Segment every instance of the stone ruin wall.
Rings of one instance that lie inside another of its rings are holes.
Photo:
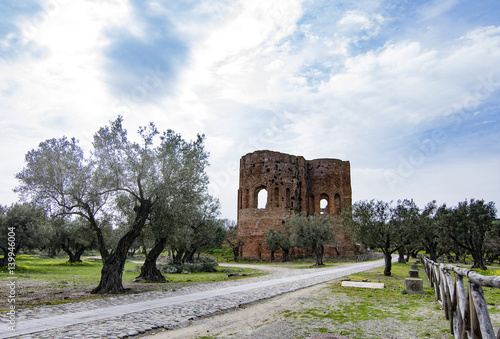
[[[301,156],[297,156],[271,151],[257,151],[243,156],[240,161],[240,178],[238,194],[238,237],[245,242],[240,251],[240,255],[247,258],[270,259],[270,253],[265,244],[265,235],[269,229],[281,229],[286,220],[295,213],[305,212],[309,215],[320,213],[327,213],[338,217],[342,209],[352,203],[349,162],[336,159],[319,159],[308,161]],[[340,234],[336,247],[342,255],[354,255],[354,246]],[[267,190],[267,199],[266,208],[258,209],[258,193],[263,189]],[[335,247],[325,247],[325,255],[337,255]],[[322,211],[319,204],[322,199],[326,199],[328,203],[327,207]],[[302,256],[306,254],[304,250],[294,249],[294,255]],[[278,259],[283,254],[278,250],[275,254]]]

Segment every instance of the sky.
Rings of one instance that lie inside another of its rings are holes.
[[[142,126],[154,121],[159,130],[172,129],[190,141],[199,133],[206,134],[206,148],[210,153],[210,193],[221,200],[221,217],[236,220],[240,157],[255,150],[270,150],[303,156],[307,159],[333,158],[351,161],[352,201],[414,199],[421,208],[432,200],[452,206],[471,198],[500,203],[500,3],[496,0],[438,0],[434,1],[384,0],[331,1],[327,0],[72,0],[0,1],[0,204],[9,205],[17,201],[15,174],[23,170],[25,154],[49,138],[74,137],[89,151],[94,133],[120,114],[131,136]]]

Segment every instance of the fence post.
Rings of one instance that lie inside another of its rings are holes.
[[[426,273],[435,292],[436,300],[441,303],[444,309],[446,318],[450,321],[450,329],[455,338],[465,339],[476,338],[495,339],[495,333],[493,328],[484,296],[484,292],[481,286],[487,286],[500,288],[500,277],[485,277],[472,271],[458,267],[449,265],[438,264],[424,257],[422,257]],[[463,278],[465,275],[468,279],[467,291],[465,288]],[[496,335],[496,339],[500,339],[500,328]],[[455,275],[454,282],[450,271],[454,271]]]
[[[455,287],[453,284],[451,275],[449,271],[443,270],[442,275],[443,273],[446,290],[447,304],[447,313],[449,314],[450,326],[450,330],[453,335],[454,333],[454,325],[457,314],[456,309],[457,302],[456,301],[456,294]]]
[[[481,338],[488,339],[495,339],[495,336],[491,321],[484,296],[483,291],[481,286],[474,283],[470,283],[469,286],[471,291],[470,291],[476,313],[476,317],[478,325],[480,330]]]
[[[455,279],[457,299],[458,303],[457,303],[459,319],[458,317],[458,323],[454,326],[459,328],[455,335],[455,338],[466,338],[466,333],[469,322],[468,317],[469,319],[469,314],[467,309],[467,305],[466,294],[462,276],[455,272]],[[458,334],[461,336],[457,337],[457,335]]]
[[[469,307],[470,311],[471,329],[471,333],[472,339],[481,339],[481,334],[475,304],[472,295],[471,283],[469,280],[468,285],[468,291]]]

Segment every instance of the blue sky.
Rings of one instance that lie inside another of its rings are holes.
[[[182,1],[82,0],[0,1],[0,149],[3,161],[0,167],[0,203],[6,205],[18,200],[12,189],[17,185],[14,175],[23,168],[25,154],[45,139],[64,136],[76,137],[87,150],[97,129],[121,113],[130,132],[152,120],[161,130],[172,129],[191,140],[198,133],[206,133],[210,158],[211,192],[221,200],[223,218],[236,219],[236,198],[239,160],[245,153],[267,149],[303,156],[307,159],[336,158],[351,161],[353,200],[414,198],[421,207],[431,200],[450,205],[472,198],[500,203],[500,4],[496,1],[404,1],[226,0]]]

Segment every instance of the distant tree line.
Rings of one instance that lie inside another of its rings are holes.
[[[194,260],[194,255],[203,249],[220,246],[226,237],[224,221],[219,219],[219,202],[207,193],[208,177],[205,170],[208,165],[208,154],[204,148],[204,135],[198,135],[195,141],[187,141],[171,130],[160,133],[153,123],[139,128],[137,141],[131,140],[123,126],[123,118],[119,117],[102,128],[94,135],[91,152],[87,155],[75,139],[62,138],[46,140],[26,155],[25,168],[16,176],[20,183],[16,190],[21,196],[23,203],[0,207],[0,248],[4,254],[0,264],[4,266],[8,250],[5,230],[9,227],[16,227],[16,253],[21,249],[45,249],[49,255],[57,255],[61,250],[67,253],[70,262],[78,262],[85,250],[95,249],[99,251],[103,264],[100,283],[92,293],[123,293],[122,275],[127,256],[139,247],[143,249],[146,258],[139,277],[151,281],[166,281],[155,265],[159,255],[167,248],[172,252],[174,262],[180,263]]]
[[[399,262],[406,262],[409,256],[423,250],[428,254],[431,260],[435,261],[440,257],[444,256],[449,260],[457,260],[464,255],[471,255],[473,262],[472,268],[486,269],[486,260],[498,260],[500,256],[500,222],[496,219],[496,209],[493,202],[486,203],[482,200],[471,199],[461,202],[455,207],[449,207],[445,204],[438,207],[435,201],[430,202],[423,209],[419,209],[413,200],[401,200],[394,204],[375,200],[358,202],[346,208],[341,214],[341,224],[347,235],[355,242],[363,245],[368,248],[381,250],[385,257],[385,275],[391,275],[392,254],[399,253]]]
[[[272,229],[267,232],[265,238],[266,246],[271,252],[271,260],[275,260],[274,253],[280,249],[283,251],[283,261],[289,260],[290,250],[295,247],[305,249],[313,253],[315,258],[315,266],[323,265],[323,259],[325,246],[335,243],[337,236],[339,224],[338,220],[332,216],[328,215],[307,215],[304,213],[299,213],[291,216],[284,224],[282,229]]]
[[[127,256],[141,248],[146,257],[138,278],[148,281],[166,281],[156,265],[159,255],[166,249],[170,250],[174,264],[191,262],[201,250],[220,246],[225,240],[232,249],[236,261],[243,242],[237,235],[237,224],[219,218],[219,202],[208,193],[208,177],[206,173],[208,154],[204,148],[204,135],[198,135],[195,141],[187,141],[171,130],[160,133],[153,123],[138,129],[137,141],[130,140],[121,116],[95,132],[91,151],[87,155],[75,139],[62,138],[46,140],[27,154],[25,168],[16,175],[20,185],[15,189],[21,196],[21,202],[10,206],[0,206],[0,249],[3,253],[0,266],[6,266],[9,253],[17,254],[20,250],[43,249],[52,257],[63,251],[68,255],[69,262],[79,262],[85,250],[98,250],[103,263],[100,282],[92,293],[123,293],[122,275]],[[500,255],[500,224],[496,219],[495,204],[477,200],[464,201],[452,208],[443,205],[438,207],[434,200],[421,210],[410,200],[399,200],[396,204],[372,200],[358,202],[343,211],[340,218],[324,215],[296,214],[286,221],[282,229],[268,231],[265,242],[273,257],[280,248],[286,261],[292,247],[307,249],[314,254],[317,265],[321,265],[325,246],[334,244],[340,229],[355,243],[370,249],[381,249],[386,259],[385,274],[390,275],[392,254],[397,252],[402,263],[406,256],[425,250],[434,261],[441,255],[453,260],[471,254],[474,268],[486,268],[486,260],[498,259]],[[16,235],[15,248],[9,247],[8,229],[15,229]]]
[[[400,200],[396,203],[372,200],[358,202],[345,208],[340,217],[336,218],[328,215],[314,215],[296,214],[289,218],[280,229],[270,229],[265,236],[266,247],[271,251],[271,260],[275,260],[274,253],[281,249],[283,253],[283,260],[287,260],[292,247],[307,249],[314,254],[316,265],[321,265],[325,245],[335,245],[337,234],[341,231],[356,244],[368,250],[379,250],[384,254],[385,262],[384,275],[391,275],[392,255],[399,254],[399,263],[404,263],[421,251],[425,251],[434,262],[441,256],[450,261],[457,261],[469,254],[473,260],[472,268],[486,269],[486,261],[500,260],[500,222],[496,219],[496,209],[493,202],[486,203],[482,200],[473,200],[461,202],[455,207],[437,206],[435,201],[430,202],[421,210],[413,200]]]

